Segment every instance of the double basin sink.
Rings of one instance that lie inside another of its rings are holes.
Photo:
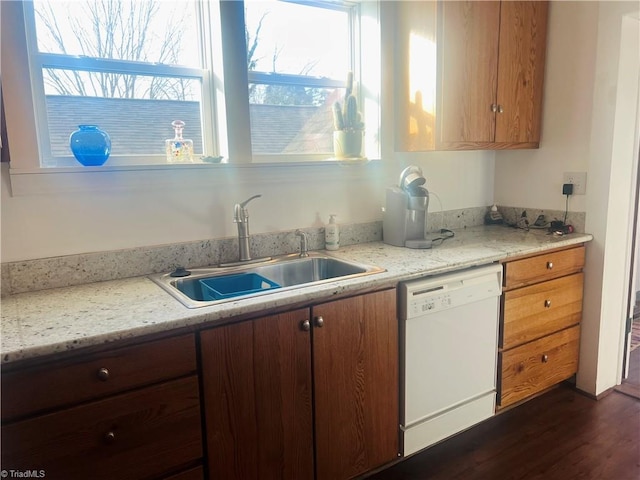
[[[341,279],[353,278],[383,272],[382,268],[336,258],[322,253],[311,252],[305,257],[295,254],[280,256],[263,262],[225,267],[207,267],[150,276],[152,280],[188,308],[196,308],[298,288],[311,286]]]

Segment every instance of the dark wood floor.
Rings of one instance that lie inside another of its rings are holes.
[[[621,385],[616,387],[617,391],[628,394],[640,399],[640,347],[630,352],[629,370],[629,374],[627,378],[623,380]]]
[[[597,401],[591,399],[564,385],[513,409],[503,413],[475,427],[370,477],[368,480],[512,480],[520,479],[534,480],[640,480],[640,400],[615,391]]]

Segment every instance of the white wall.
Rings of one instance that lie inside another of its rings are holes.
[[[626,36],[623,50],[627,58],[620,63],[622,25],[625,15],[639,10],[638,2],[575,2],[555,1],[551,3],[543,124],[543,136],[540,150],[527,152],[497,152],[496,157],[496,201],[501,204],[516,205],[536,205],[542,208],[564,209],[564,198],[561,194],[562,173],[569,171],[587,171],[587,195],[572,197],[570,210],[586,211],[586,231],[595,235],[587,249],[580,363],[577,386],[586,392],[597,395],[620,382],[622,329],[629,271],[627,233],[633,189],[634,138],[637,131],[638,59],[638,38]]]
[[[580,355],[584,367],[578,378],[578,386],[600,393],[619,382],[621,377],[623,335],[631,265],[631,220],[635,189],[634,174],[638,152],[637,147],[638,90],[640,83],[640,61],[638,53],[640,42],[640,23],[638,19],[638,4],[633,5],[634,17],[624,17],[629,12],[628,4],[605,4],[600,7],[598,57],[594,95],[594,110],[599,113],[593,117],[589,169],[599,179],[592,195],[587,198],[587,226],[596,239],[595,248],[588,250],[587,261],[593,267],[585,282],[585,310],[583,334],[581,345],[590,355]],[[594,298],[601,291],[601,301],[597,302]]]
[[[231,236],[237,234],[232,219],[233,205],[255,194],[264,196],[249,203],[251,232],[258,233],[317,226],[328,220],[329,213],[337,213],[339,223],[363,222],[381,220],[385,186],[394,185],[404,164],[414,163],[422,167],[427,178],[427,186],[441,198],[445,210],[490,205],[493,193],[493,154],[478,152],[468,152],[460,154],[449,153],[401,156],[385,159],[385,169],[370,165],[362,167],[291,167],[295,172],[281,172],[283,167],[274,167],[277,173],[267,173],[261,168],[256,171],[246,168],[228,173],[224,182],[214,177],[219,171],[161,187],[140,187],[136,189],[98,189],[91,191],[19,196],[10,196],[7,168],[2,169],[1,230],[1,258],[3,262],[72,254]],[[437,203],[433,201],[430,211],[435,211]]]

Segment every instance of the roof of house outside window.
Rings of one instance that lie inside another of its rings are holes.
[[[165,154],[165,140],[175,137],[171,121],[180,120],[185,122],[183,137],[193,140],[195,154],[199,155],[203,153],[199,102],[185,101],[153,100],[47,95],[46,98],[50,137],[54,156],[70,155],[69,136],[82,124],[96,125],[109,134],[112,142],[112,155],[125,154]],[[253,152],[259,154],[298,153],[303,152],[331,152],[331,111],[328,107],[261,105],[251,104],[250,108]]]
[[[82,124],[96,125],[109,134],[112,144],[112,155],[125,154],[165,154],[165,140],[174,137],[172,121],[181,120],[185,122],[183,137],[193,139],[195,152],[202,153],[202,136],[200,130],[200,114],[198,102],[185,102],[161,100],[119,99],[94,97],[46,95],[46,102],[52,151],[55,156],[70,155],[69,136]]]

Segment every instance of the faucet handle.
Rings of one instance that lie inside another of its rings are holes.
[[[300,237],[300,252],[299,256],[302,257],[308,257],[308,239],[307,234],[299,229],[298,228],[295,232],[296,236]]]

